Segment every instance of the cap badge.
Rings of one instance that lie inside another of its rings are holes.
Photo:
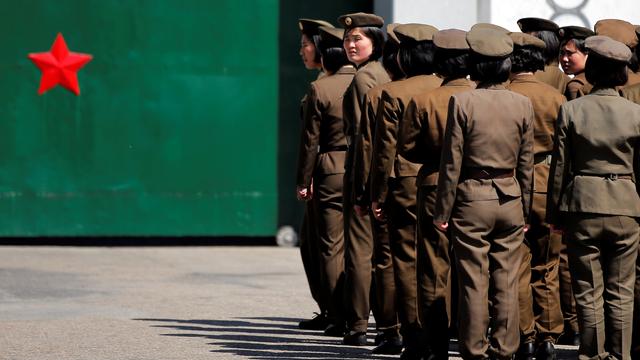
[[[351,17],[346,17],[344,21],[344,22],[346,26],[350,26],[352,24],[352,20]]]

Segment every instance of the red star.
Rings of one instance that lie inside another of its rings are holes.
[[[62,35],[59,32],[49,52],[37,53],[32,53],[27,56],[41,70],[42,75],[38,92],[40,95],[59,84],[79,96],[80,91],[77,76],[77,72],[87,63],[92,60],[92,56],[88,54],[70,52]]]

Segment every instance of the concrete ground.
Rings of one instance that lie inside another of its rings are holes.
[[[0,360],[53,360],[232,359],[332,359],[397,358],[370,355],[370,347],[348,347],[340,345],[340,339],[321,336],[318,332],[298,330],[297,321],[309,316],[316,310],[309,294],[297,249],[270,247],[119,247],[26,247],[0,246]],[[563,347],[559,358],[575,358],[575,348]],[[371,344],[374,333],[369,332]]]

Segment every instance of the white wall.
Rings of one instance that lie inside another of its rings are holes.
[[[386,22],[394,22],[407,23],[414,22],[430,24],[440,29],[455,28],[466,30],[472,25],[478,22],[491,22],[514,31],[518,30],[516,22],[520,17],[533,17],[550,18],[555,14],[550,2],[564,8],[578,8],[584,18],[574,15],[560,15],[553,20],[561,26],[570,25],[589,26],[591,29],[597,20],[607,18],[616,18],[625,20],[635,24],[640,24],[640,0],[375,0],[376,8],[386,8],[387,15]]]
[[[432,25],[439,29],[456,28],[466,30],[477,21],[478,13],[477,0],[395,0],[393,3],[393,22],[406,23],[423,23]]]

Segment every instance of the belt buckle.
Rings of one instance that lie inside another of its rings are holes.
[[[608,177],[609,180],[614,181],[618,180],[618,174],[609,174]]]

